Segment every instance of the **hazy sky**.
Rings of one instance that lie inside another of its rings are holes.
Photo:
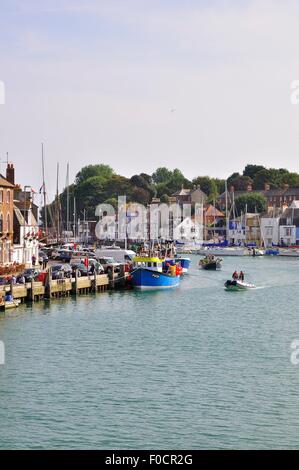
[[[299,1],[272,1],[128,0],[0,0],[0,78],[6,85],[6,105],[0,105],[0,156],[3,161],[7,152],[17,168],[17,180],[23,184],[31,184],[38,189],[41,184],[40,146],[43,140],[46,151],[47,182],[51,194],[55,189],[55,167],[58,160],[61,165],[61,187],[65,182],[66,161],[70,162],[72,179],[83,164],[107,162],[118,172],[127,176],[143,171],[150,173],[158,166],[178,167],[190,178],[200,174],[227,177],[233,170],[241,171],[247,162],[259,163],[269,166],[286,167],[299,172],[299,107],[290,103],[290,83],[299,78]]]

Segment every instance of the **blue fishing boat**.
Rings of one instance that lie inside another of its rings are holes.
[[[180,275],[177,274],[177,269],[176,265],[168,266],[168,272],[163,271],[163,260],[155,257],[135,257],[133,265],[133,270],[131,274],[132,285],[136,288],[144,290],[161,289],[176,288],[180,282]]]

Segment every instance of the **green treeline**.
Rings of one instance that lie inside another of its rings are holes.
[[[74,197],[76,201],[76,209],[78,216],[82,218],[82,213],[85,209],[87,218],[94,218],[95,208],[99,203],[109,203],[116,207],[118,195],[126,195],[128,202],[136,202],[146,205],[150,203],[153,197],[159,197],[162,202],[168,202],[169,197],[182,188],[192,188],[199,185],[203,192],[207,194],[209,202],[213,203],[225,190],[225,180],[206,176],[197,176],[190,180],[178,169],[171,170],[165,167],[160,167],[152,174],[140,173],[128,178],[117,174],[110,166],[102,164],[85,166],[79,171],[73,184],[69,185],[70,209],[70,218],[72,218]],[[234,172],[227,180],[228,187],[234,186],[235,191],[248,189],[248,185],[252,185],[253,190],[264,190],[266,183],[271,189],[282,188],[286,185],[290,187],[299,187],[299,174],[283,169],[265,168],[264,166],[247,164],[242,174]],[[59,196],[62,219],[66,219],[67,188]],[[48,206],[49,213],[55,214],[56,200]]]

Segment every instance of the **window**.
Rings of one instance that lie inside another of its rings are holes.
[[[0,232],[3,232],[3,216],[1,212],[0,217]]]
[[[10,215],[8,212],[7,217],[7,232],[10,232],[11,231],[10,222]]]
[[[0,193],[0,203],[3,203],[3,191],[1,188]]]
[[[9,188],[7,191],[7,203],[9,204],[11,200],[11,194]]]

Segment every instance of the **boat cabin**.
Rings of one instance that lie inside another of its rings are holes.
[[[135,257],[133,260],[133,269],[136,269],[141,267],[144,268],[155,271],[162,272],[163,264],[163,260],[160,259],[156,257]]]

